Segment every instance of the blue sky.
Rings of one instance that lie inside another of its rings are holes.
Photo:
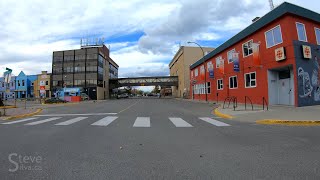
[[[111,49],[110,54],[111,58],[120,65],[119,77],[146,76],[160,76],[169,74],[168,65],[181,44],[186,46],[188,41],[195,41],[203,46],[216,47],[252,23],[251,20],[257,16],[262,16],[270,10],[268,0],[184,0],[178,1],[160,0],[156,1],[142,0],[112,0],[94,0],[90,1],[80,0],[74,0],[64,1],[60,0],[48,1],[31,0],[19,2],[1,0],[0,4],[3,8],[0,12],[1,17],[0,22],[1,26],[0,37],[0,73],[2,74],[6,67],[12,68],[15,76],[22,70],[27,74],[38,74],[43,70],[51,71],[52,52],[58,50],[76,49],[80,47],[80,38],[104,37],[106,45]],[[316,12],[320,12],[320,6],[314,6],[315,0],[289,0],[289,2],[308,8]],[[283,0],[274,0],[275,5],[281,4]]]

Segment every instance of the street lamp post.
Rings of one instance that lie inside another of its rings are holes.
[[[208,101],[207,93],[207,89],[206,74],[206,63],[204,63],[205,74],[204,74],[205,88],[205,100]],[[189,44],[193,43],[194,44],[195,44],[200,47],[201,50],[203,54],[203,55],[202,59],[205,55],[204,51],[201,45],[195,42],[186,42]]]

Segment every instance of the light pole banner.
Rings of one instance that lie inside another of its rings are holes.
[[[209,78],[214,78],[214,70],[212,62],[210,62],[206,65],[208,66]]]
[[[221,59],[219,65],[219,72],[222,74],[224,74],[224,59]]]
[[[235,72],[239,72],[240,70],[239,54],[240,53],[233,52],[232,54],[232,58],[234,69]]]
[[[256,43],[252,43],[253,57],[253,61],[254,65],[259,66],[261,65],[261,62],[259,48],[260,44]]]

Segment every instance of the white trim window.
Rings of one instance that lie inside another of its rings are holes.
[[[198,75],[198,68],[196,68],[195,71],[195,77],[199,76]]]
[[[237,52],[235,51],[237,50],[233,49],[227,52],[228,64],[232,63],[233,61],[233,53]]]
[[[222,56],[220,56],[216,58],[216,68],[220,68],[220,66],[222,62]]]
[[[296,23],[296,27],[298,36],[298,40],[300,41],[307,42],[307,36],[305,26],[304,24],[297,22]]]
[[[243,54],[244,58],[245,57],[249,56],[253,54],[253,51],[252,46],[253,40],[252,39],[246,42],[247,43],[242,44]]]
[[[245,76],[245,87],[248,88],[253,88],[257,86],[256,81],[256,72],[252,72],[250,73],[246,73]]]
[[[278,26],[277,26],[270,30],[266,32],[265,31],[266,47],[269,48],[275,46],[282,43],[283,42],[281,28],[279,24]]]
[[[223,90],[223,79],[218,79],[217,82],[217,90]]]
[[[320,29],[319,28],[315,28],[315,33],[318,46],[319,44],[320,46]]]
[[[207,82],[207,88],[206,86],[207,90],[207,94],[211,94],[211,82]]]
[[[238,83],[237,76],[232,76],[230,77],[229,78],[229,89],[237,89],[238,87]]]
[[[201,76],[203,74],[205,74],[205,68],[203,64],[200,68],[200,72]]]

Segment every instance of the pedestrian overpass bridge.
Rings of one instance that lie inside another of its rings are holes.
[[[178,76],[161,76],[159,77],[140,77],[128,78],[124,78],[110,79],[109,82],[109,89],[113,89],[115,88],[129,86],[158,86],[156,85],[163,86],[178,86],[179,82],[178,81]]]

